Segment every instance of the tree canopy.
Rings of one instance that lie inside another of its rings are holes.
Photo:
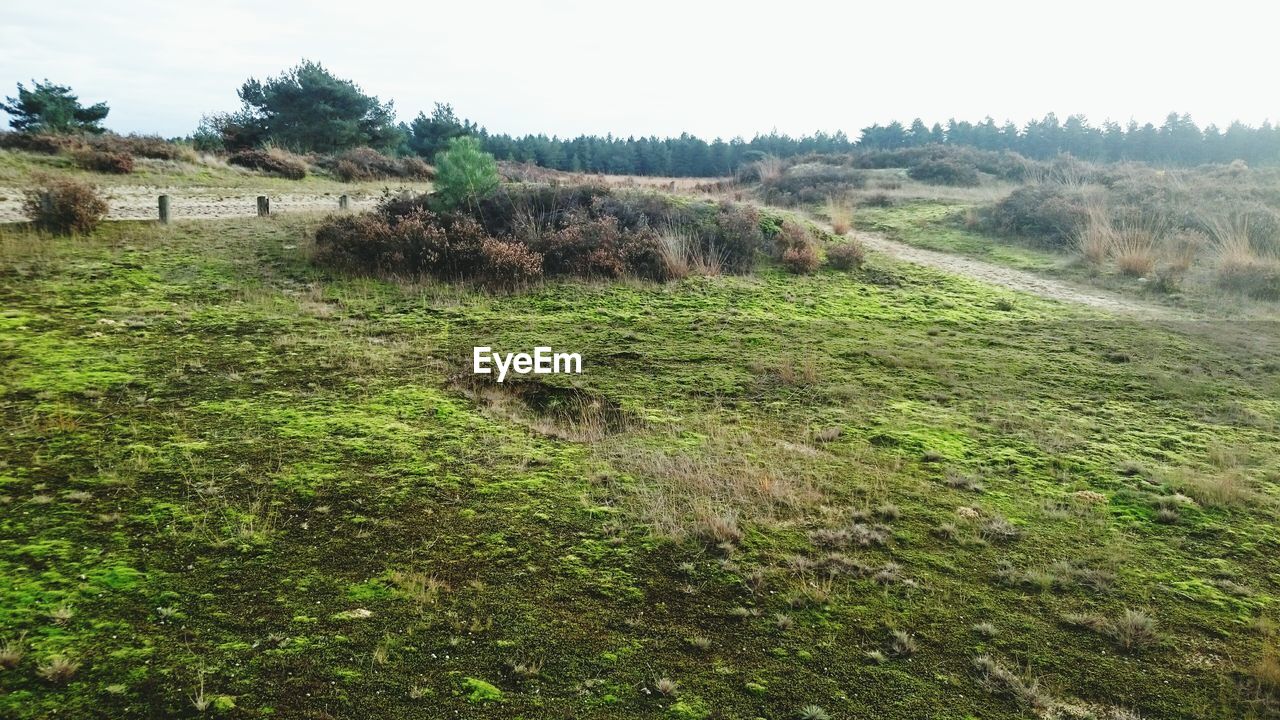
[[[6,97],[6,103],[0,103],[0,109],[11,116],[10,124],[13,129],[22,132],[36,132],[66,134],[83,132],[100,133],[105,131],[100,123],[109,113],[109,106],[103,102],[86,107],[82,105],[70,87],[57,85],[47,79],[42,82],[33,80],[31,89],[27,89],[20,81],[17,86],[18,90],[17,97]]]
[[[401,136],[394,122],[393,102],[381,103],[377,97],[366,94],[354,82],[336,77],[319,63],[304,59],[299,65],[265,81],[249,78],[237,92],[244,106],[237,112],[206,117],[204,129],[214,131],[229,150],[251,147],[268,142],[297,151],[334,152],[360,146],[390,149],[399,143]]]
[[[472,205],[476,199],[485,195],[498,186],[499,178],[493,156],[483,150],[477,139],[470,137],[456,137],[450,141],[446,150],[439,154],[436,166],[437,174],[434,183],[436,200],[444,208],[449,209]]]
[[[450,104],[436,103],[433,111],[430,116],[420,112],[408,126],[401,126],[406,135],[409,148],[413,153],[430,160],[447,147],[453,138],[477,134],[478,128],[476,124],[466,120],[459,120]]]

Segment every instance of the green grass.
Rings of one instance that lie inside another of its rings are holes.
[[[11,150],[0,150],[0,186],[29,187],[33,176],[42,173],[71,177],[109,188],[117,187],[218,188],[241,188],[267,192],[318,192],[335,191],[351,193],[376,192],[387,186],[423,187],[427,184],[401,181],[384,181],[345,183],[333,177],[313,173],[299,181],[273,177],[218,161],[194,163],[137,158],[134,172],[123,175],[111,175],[87,171],[76,167],[70,155],[49,155]]]
[[[998,264],[1028,271],[1053,272],[1068,262],[1066,257],[1047,251],[1006,243],[1001,243],[964,227],[964,218],[972,206],[926,201],[917,201],[886,207],[859,207],[855,213],[855,224],[858,228],[880,233],[897,240],[928,249],[974,257]]]
[[[978,206],[967,202],[942,199],[919,199],[888,207],[859,207],[854,214],[854,225],[859,229],[874,232],[913,246],[980,259],[995,264],[1044,275],[1082,286],[1091,286],[1122,295],[1212,316],[1272,320],[1276,317],[1276,303],[1252,300],[1241,294],[1215,286],[1209,261],[1201,257],[1176,287],[1161,287],[1159,283],[1126,275],[1110,264],[1104,268],[1089,267],[1078,253],[1055,252],[1016,238],[993,236],[970,224],[968,219]]]
[[[411,286],[325,274],[305,262],[312,217],[173,224],[112,223],[92,238],[51,240],[0,228],[0,629],[26,650],[15,668],[0,670],[0,716],[197,717],[196,698],[221,717],[792,717],[811,704],[836,717],[1025,717],[1023,705],[974,671],[976,655],[1033,675],[1061,701],[1130,708],[1149,718],[1241,717],[1275,710],[1248,673],[1270,643],[1280,565],[1275,511],[1280,374],[1272,325],[1153,325],[1117,320],[873,257],[860,272],[692,279],[671,285],[554,283],[511,297],[433,283]],[[460,387],[473,344],[514,352],[538,344],[584,353],[586,375],[546,379],[541,397],[589,397],[623,419],[589,442],[549,404]],[[1117,618],[1130,608],[1156,618],[1157,643],[1127,652],[1109,635],[1063,621],[1070,614]],[[884,543],[849,547],[834,566],[808,533],[855,526],[887,525]],[[728,549],[704,541],[709,513],[735,520],[740,538]],[[82,663],[64,684],[41,679],[36,669],[59,653]],[[909,657],[893,649],[893,630],[909,632],[916,647]],[[999,516],[1018,530],[1011,540],[983,523]],[[869,568],[828,577],[813,565]],[[658,677],[679,683],[674,697],[655,691]],[[959,474],[979,480],[982,490],[955,488]],[[1248,493],[1217,491],[1228,474]],[[1157,522],[1160,507],[1176,507],[1176,522]],[[839,436],[817,443],[815,433],[835,426]]]

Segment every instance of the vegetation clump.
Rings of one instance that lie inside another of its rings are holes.
[[[108,206],[93,186],[75,180],[63,178],[47,178],[24,194],[23,212],[35,227],[56,235],[83,234],[91,233],[108,213]]]
[[[678,278],[698,268],[735,273],[749,272],[764,244],[764,219],[752,207],[729,203],[691,203],[658,193],[610,189],[598,186],[503,185],[473,197],[469,172],[455,173],[447,152],[443,154],[438,185],[457,184],[456,192],[407,198],[387,198],[374,213],[331,217],[316,231],[316,262],[352,271],[407,277],[429,275],[444,279],[476,279],[493,286],[518,287],[542,277],[642,278],[661,281]],[[788,246],[811,250],[804,267],[817,267],[816,242],[804,227],[790,221],[772,230]]]
[[[307,176],[307,162],[300,157],[278,148],[246,149],[231,154],[226,161],[231,164],[260,171],[267,174],[293,180],[300,180]]]

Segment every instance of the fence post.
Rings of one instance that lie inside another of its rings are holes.
[[[349,206],[349,199],[347,194],[343,194],[339,196],[338,201],[340,210],[347,210]]]
[[[166,194],[158,196],[158,202],[159,222],[162,224],[169,224],[170,220],[170,196]]]
[[[257,213],[259,217],[264,217],[270,214],[269,198],[266,196],[257,196]]]

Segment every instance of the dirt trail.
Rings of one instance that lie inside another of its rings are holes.
[[[155,219],[158,213],[157,204],[159,194],[169,194],[172,216],[176,219],[208,219],[256,216],[256,196],[266,194],[270,199],[272,213],[336,211],[338,207],[338,192],[264,193],[242,188],[198,187],[116,186],[103,189],[109,207],[108,220],[136,220]],[[14,187],[0,187],[0,222],[18,222],[24,220],[21,210],[22,190]],[[353,210],[372,208],[380,198],[375,194],[350,192],[350,206]]]
[[[1025,271],[1005,267],[970,258],[916,247],[871,233],[857,232],[852,234],[869,249],[904,261],[937,269],[953,274],[1058,301],[1079,304],[1114,313],[1149,319],[1185,319],[1193,316],[1185,312],[1129,298],[1102,290],[1080,287]]]

